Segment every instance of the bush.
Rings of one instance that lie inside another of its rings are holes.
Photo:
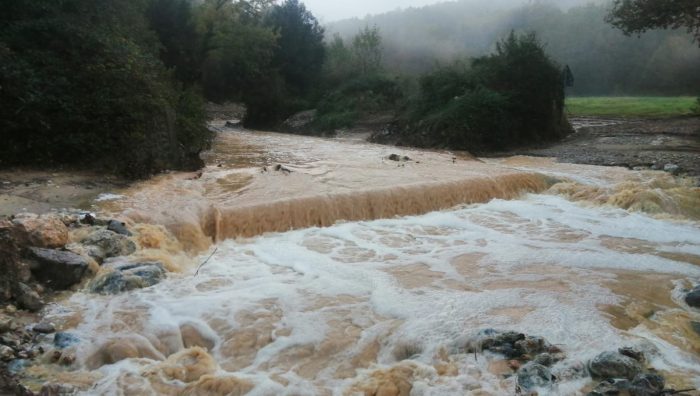
[[[561,69],[548,58],[534,34],[518,36],[511,32],[509,37],[498,43],[495,54],[475,59],[469,67],[465,62],[439,68],[421,79],[419,94],[403,119],[404,143],[425,146],[437,146],[476,151],[489,151],[560,138],[570,130],[563,113],[564,99],[564,89]]]
[[[361,76],[353,78],[325,96],[319,103],[317,108],[318,112],[313,127],[323,131],[327,131],[354,125],[363,114],[369,114],[380,111],[394,109],[404,96],[397,80],[380,74]]]

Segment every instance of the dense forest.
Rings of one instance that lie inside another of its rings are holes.
[[[381,14],[360,19],[351,19],[329,24],[327,28],[329,36],[336,34],[347,40],[365,26],[377,26],[383,37],[383,59],[387,69],[398,73],[421,74],[432,70],[437,62],[444,63],[459,58],[481,56],[492,51],[496,42],[513,30],[517,32],[536,32],[545,46],[547,53],[558,63],[569,66],[575,77],[575,85],[568,93],[572,95],[630,95],[649,94],[660,95],[697,94],[700,90],[700,51],[684,28],[673,30],[655,30],[639,35],[628,36],[605,21],[611,5],[608,1],[529,2],[495,1],[487,3],[463,0]]]
[[[392,113],[394,129],[404,133],[409,144],[451,147],[469,150],[493,150],[559,138],[569,130],[563,112],[565,86],[574,83],[568,94],[690,93],[700,92],[700,52],[685,31],[654,30],[638,38],[626,36],[606,22],[609,10],[601,5],[574,6],[565,10],[539,1],[512,9],[497,0],[487,7],[465,0],[336,23],[325,29],[299,0],[15,0],[4,2],[0,22],[0,128],[4,144],[0,145],[0,166],[29,165],[63,165],[96,168],[138,178],[167,169],[193,169],[202,165],[199,154],[210,146],[214,134],[206,126],[204,103],[234,101],[246,104],[245,126],[253,128],[282,128],[284,119],[301,110],[318,109],[304,132],[324,133],[351,126],[371,114]],[[564,72],[568,64],[574,76]]]

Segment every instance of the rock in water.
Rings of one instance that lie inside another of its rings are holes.
[[[21,245],[28,245],[49,248],[57,248],[62,247],[68,243],[69,237],[68,229],[60,218],[54,215],[44,215],[40,216],[33,214],[18,214],[11,220],[14,227],[14,235],[17,241]]]
[[[36,278],[57,290],[61,290],[66,289],[75,284],[79,283],[88,267],[89,263],[87,258],[71,252],[39,248],[29,248],[29,257],[33,261],[32,272]]]
[[[587,396],[604,396],[615,395],[628,394],[631,387],[630,381],[626,379],[606,379],[596,386]]]
[[[554,380],[554,378],[550,370],[546,367],[540,364],[530,362],[520,368],[517,374],[517,383],[521,390],[528,391],[538,388],[545,388],[551,386]]]
[[[23,283],[17,283],[16,288],[15,297],[19,306],[29,311],[35,312],[40,310],[43,308],[44,304],[43,300],[40,297],[37,292],[27,285]]]
[[[34,326],[32,330],[37,333],[48,334],[55,332],[55,326],[51,323],[46,322],[42,322]]]
[[[657,374],[648,373],[646,374],[640,374],[635,377],[631,384],[630,393],[633,396],[654,396],[661,395],[665,387],[665,379]]]
[[[689,306],[697,308],[700,308],[700,286],[696,286],[695,288],[688,293],[685,297],[685,301]]]
[[[642,366],[638,361],[630,357],[617,352],[608,351],[600,354],[591,360],[589,364],[589,371],[594,378],[610,379],[615,378],[632,380],[638,374],[642,372]]]
[[[96,247],[100,249],[90,249],[88,250],[93,258],[99,262],[101,262],[106,258],[130,255],[136,251],[136,244],[128,238],[128,237],[106,229],[101,229],[92,233],[80,242],[84,245]]]
[[[79,337],[71,333],[63,332],[59,332],[54,335],[53,343],[58,349],[63,349],[76,344],[80,342]]]
[[[119,234],[127,236],[132,236],[132,233],[127,229],[126,224],[126,223],[116,220],[110,220],[107,226],[108,230],[116,233]]]
[[[90,290],[95,293],[106,294],[117,294],[125,291],[152,286],[158,283],[165,278],[165,271],[163,265],[158,262],[146,262],[142,263],[126,263],[114,266],[114,271],[106,273],[94,280],[90,286]]]
[[[665,164],[663,170],[670,173],[674,175],[678,175],[679,174],[681,170],[679,166],[675,164],[669,163],[667,164]]]

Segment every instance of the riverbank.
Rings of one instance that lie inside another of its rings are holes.
[[[532,148],[527,148],[489,155],[489,157],[502,157],[514,155],[524,155],[542,157],[556,157],[558,162],[568,163],[623,167],[640,170],[648,169],[655,170],[664,170],[675,175],[700,176],[700,117],[681,117],[661,119],[631,119],[587,117],[571,119],[575,132],[558,142],[550,145]]]

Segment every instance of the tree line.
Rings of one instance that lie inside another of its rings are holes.
[[[440,64],[450,63],[457,58],[482,56],[494,51],[494,43],[514,30],[519,33],[536,32],[552,59],[562,65],[569,65],[575,77],[575,84],[569,93],[575,95],[697,95],[700,89],[700,53],[697,40],[699,19],[696,0],[662,2],[654,0],[589,2],[580,1],[565,9],[560,7],[560,2],[534,1],[519,5],[514,3],[466,1],[462,0],[417,8],[412,8],[364,18],[341,21],[327,25],[328,32],[349,39],[361,28],[367,25],[379,27],[383,37],[383,57],[386,68],[397,73],[419,75],[430,71]]]
[[[0,165],[47,164],[87,165],[135,177],[143,176],[166,169],[187,169],[202,166],[198,154],[209,147],[214,134],[206,128],[204,101],[239,100],[248,105],[247,125],[272,126],[285,114],[308,106],[307,102],[316,94],[313,87],[324,62],[323,28],[298,0],[287,0],[279,4],[271,0],[14,0],[3,4],[0,19],[0,128],[3,132],[3,143],[0,147]]]

